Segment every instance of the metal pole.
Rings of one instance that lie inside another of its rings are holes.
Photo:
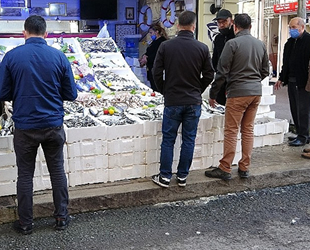
[[[302,19],[306,20],[306,0],[298,0],[298,3],[297,16],[302,18]]]

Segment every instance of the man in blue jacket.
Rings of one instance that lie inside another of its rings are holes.
[[[67,179],[64,170],[63,146],[66,139],[63,127],[63,119],[64,113],[63,100],[73,101],[77,96],[77,92],[70,64],[65,55],[60,51],[47,45],[45,40],[47,36],[45,19],[35,15],[26,19],[23,32],[26,43],[6,53],[0,66],[0,101],[13,101],[13,114],[12,118],[15,124],[14,137],[13,141],[18,171],[17,189],[18,211],[19,219],[13,224],[16,230],[24,234],[32,234],[33,224],[33,178],[35,167],[36,156],[39,145],[42,146],[50,176],[53,191],[55,225],[56,229],[61,230],[67,227],[69,220],[67,207],[68,201]]]
[[[196,26],[196,13],[189,11],[185,11],[180,14],[178,27],[179,31],[178,36],[161,44],[156,55],[153,71],[154,80],[159,92],[163,94],[165,107],[163,117],[162,128],[163,140],[162,138],[160,161],[160,173],[151,178],[157,184],[163,187],[169,187],[170,182],[172,175],[172,167],[174,146],[179,127],[182,123],[182,141],[180,157],[177,169],[177,181],[179,186],[184,187],[186,184],[186,180],[192,161],[198,124],[201,113],[201,109],[202,99],[201,95],[207,87],[213,81],[214,73],[208,46],[198,41],[194,38],[194,34]]]

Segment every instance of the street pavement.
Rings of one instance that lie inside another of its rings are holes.
[[[228,181],[207,178],[204,174],[204,170],[199,170],[191,171],[185,188],[178,187],[176,181],[173,179],[169,188],[165,189],[158,186],[153,183],[150,178],[137,179],[110,183],[86,185],[69,188],[70,198],[69,210],[72,215],[85,212],[102,210],[114,208],[136,207],[144,205],[150,205],[165,202],[194,199],[200,197],[206,197],[243,191],[259,190],[265,188],[282,186],[308,182],[310,181],[310,160],[305,159],[300,156],[304,147],[289,147],[285,139],[284,143],[280,145],[257,148],[253,149],[252,162],[249,178],[244,180],[239,178],[237,174],[237,169],[235,166],[232,173],[233,179]],[[52,196],[51,191],[41,191],[34,194],[34,218],[50,217],[53,212]],[[0,223],[13,222],[16,218],[16,198],[11,196],[0,197]],[[277,95],[277,105],[273,105],[271,109],[276,111],[276,118],[289,119],[289,110],[286,92],[286,88],[274,93]]]

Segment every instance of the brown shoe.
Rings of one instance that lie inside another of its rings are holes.
[[[303,152],[306,153],[310,153],[310,148],[307,148],[303,149]]]
[[[301,155],[303,158],[310,159],[310,152],[308,153],[302,153]]]

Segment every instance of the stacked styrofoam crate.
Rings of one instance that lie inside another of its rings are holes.
[[[14,194],[16,193],[16,183],[17,175],[16,160],[15,155],[13,151],[13,143],[12,136],[1,137],[0,135],[0,196],[4,196]]]

